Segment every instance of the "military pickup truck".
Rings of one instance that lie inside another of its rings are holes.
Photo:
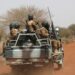
[[[53,53],[51,41],[50,37],[46,38],[38,38],[37,34],[35,33],[19,33],[18,38],[17,36],[17,40],[10,40],[10,41],[4,48],[3,53],[6,63],[10,65],[19,65],[24,64],[22,65],[32,64],[30,65],[40,64],[40,63],[44,65],[45,64],[50,64],[50,62],[54,63],[58,63],[56,64],[60,67],[61,66],[62,68],[63,62],[63,53],[62,48],[59,48],[57,55],[55,55]],[[28,37],[33,37],[33,39],[36,39],[36,44],[34,45],[31,40],[32,39],[25,40],[26,38],[30,38]],[[56,60],[54,57],[56,56]]]

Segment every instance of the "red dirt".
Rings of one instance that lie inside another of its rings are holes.
[[[64,54],[65,52],[64,59],[64,67],[63,68],[59,70],[55,70],[53,71],[53,75],[75,75],[75,42],[67,44],[64,45],[64,51],[65,49]],[[41,70],[37,69],[30,68],[27,70],[29,71],[25,70],[24,69],[24,73],[26,71],[28,72],[28,74],[22,73],[20,74],[23,75],[50,75],[50,72],[48,70],[49,68],[46,69],[46,66],[45,68]],[[4,58],[0,57],[0,75],[12,75],[11,72],[12,71],[10,67],[7,65],[5,65],[4,61],[3,63],[3,59]],[[29,69],[33,69],[31,70]],[[34,71],[32,72],[30,71]],[[32,73],[34,72],[34,74]],[[26,68],[27,68],[27,67],[26,66]],[[45,71],[42,71],[43,70]],[[13,75],[14,75],[14,74],[13,73]]]
[[[65,49],[64,54],[65,54],[64,57],[64,65],[63,69],[55,71],[54,70],[54,75],[75,75],[75,42],[65,45],[64,46],[64,51]]]

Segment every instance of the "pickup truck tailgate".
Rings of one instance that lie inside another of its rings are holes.
[[[5,58],[22,58],[26,59],[31,58],[46,58],[44,57],[48,56],[49,51],[48,48],[44,47],[31,47],[29,48],[21,48],[7,49],[5,50],[4,53]]]

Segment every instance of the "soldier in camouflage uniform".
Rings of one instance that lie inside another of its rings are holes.
[[[6,41],[6,45],[7,44],[11,41],[9,40],[16,40],[19,33],[20,24],[17,22],[13,22],[9,25],[10,33],[10,34]]]

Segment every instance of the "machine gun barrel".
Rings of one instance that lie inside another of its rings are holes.
[[[57,37],[54,25],[52,20],[51,15],[49,8],[48,7],[48,11],[50,19],[50,29],[52,30],[50,30],[52,34],[52,38],[55,39],[57,39]]]

